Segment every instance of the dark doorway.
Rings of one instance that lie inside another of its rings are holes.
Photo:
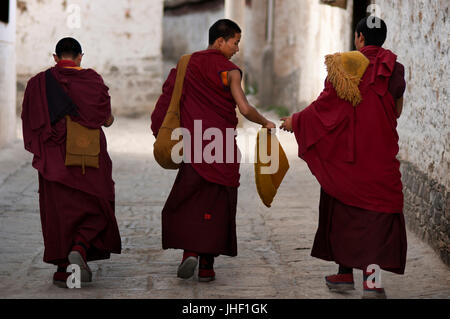
[[[359,21],[369,15],[367,11],[368,6],[373,2],[370,0],[354,0],[353,9],[353,15],[351,39],[352,46],[352,50],[356,50],[356,48],[354,44],[354,32]]]
[[[7,23],[9,22],[9,0],[4,0],[0,2],[0,21]]]

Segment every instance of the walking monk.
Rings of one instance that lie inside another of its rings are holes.
[[[236,142],[234,134],[238,121],[236,114],[236,104],[245,118],[266,128],[275,128],[275,124],[265,118],[253,106],[249,105],[241,86],[242,73],[238,66],[229,61],[239,50],[239,44],[241,37],[241,30],[237,24],[230,20],[224,19],[216,22],[209,30],[209,46],[207,50],[194,53],[191,57],[187,69],[180,105],[181,126],[189,131],[191,136],[192,162],[183,162],[162,212],[162,239],[163,249],[171,248],[184,250],[182,261],[178,269],[178,277],[187,279],[193,276],[198,263],[199,267],[198,277],[199,281],[207,282],[215,279],[215,273],[213,268],[214,258],[220,255],[237,256],[236,227],[235,221],[238,189],[240,176]],[[152,132],[157,136],[170,102],[177,71],[173,69],[163,87],[163,92],[152,114]],[[212,162],[202,157],[212,139],[203,138],[205,131],[212,129],[221,133],[223,140],[215,134],[215,145],[221,144],[220,149],[215,148],[215,155],[223,158]],[[226,147],[225,136],[231,132],[231,147]],[[195,139],[200,139],[201,146],[195,150]],[[187,148],[186,139],[183,147]]]
[[[385,292],[377,279],[374,284],[371,279],[378,276],[379,271],[370,270],[367,266],[376,265],[384,270],[399,274],[404,274],[406,258],[407,243],[403,210],[403,199],[400,164],[396,157],[399,150],[397,129],[397,120],[402,112],[403,96],[405,89],[404,68],[397,60],[397,55],[382,47],[387,35],[387,28],[384,21],[370,17],[359,22],[355,34],[355,43],[358,51],[326,56],[328,74],[324,90],[316,101],[303,111],[284,119],[283,129],[294,132],[299,146],[299,156],[305,160],[321,186],[319,213],[319,224],[312,250],[312,256],[339,264],[338,274],[325,277],[329,289],[344,290],[354,289],[353,268],[364,270],[364,298],[386,298]]]
[[[80,65],[83,56],[80,44],[74,38],[64,38],[57,43],[55,58],[56,66],[38,74],[29,80],[24,97],[22,114],[24,147],[34,155],[32,166],[38,170],[40,211],[45,249],[43,261],[58,266],[53,278],[54,284],[66,288],[66,280],[69,275],[65,270],[70,263],[80,265],[82,282],[92,281],[92,273],[87,262],[95,260],[108,259],[111,253],[121,254],[121,240],[115,216],[115,201],[114,182],[112,178],[112,163],[107,151],[106,139],[101,126],[109,127],[113,122],[108,88],[104,83],[100,75],[91,69],[82,69]],[[89,128],[97,140],[75,139],[76,143],[80,147],[91,143],[98,146],[98,150],[93,153],[98,168],[89,166],[89,157],[85,156],[80,166],[67,166],[66,150],[69,124],[85,130]]]

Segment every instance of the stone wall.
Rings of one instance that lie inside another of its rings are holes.
[[[408,228],[412,230],[419,235],[419,237],[432,246],[447,265],[450,265],[450,199],[450,192],[444,186],[421,171],[413,164],[402,160],[401,165],[402,180],[404,185],[404,208],[405,220]]]
[[[10,0],[9,9],[9,19],[8,23],[0,22],[0,105],[0,148],[11,142],[15,139],[16,120],[15,107],[16,102],[15,89],[16,76],[15,67],[15,26],[16,22],[15,15],[15,7],[16,5],[15,0]]]
[[[163,0],[141,1],[119,0],[112,1],[104,0],[89,1],[77,0],[18,0],[17,5],[17,66],[18,110],[20,111],[25,86],[28,78],[54,64],[52,54],[59,39],[68,36],[76,37],[80,42],[85,53],[82,64],[86,68],[93,68],[102,75],[110,90],[114,114],[132,114],[150,111],[160,93],[162,70],[161,48],[162,44],[162,22]]]
[[[433,246],[443,259],[449,264],[450,230],[450,130],[449,93],[450,83],[448,69],[450,65],[449,52],[450,48],[449,33],[450,28],[449,17],[449,9],[450,3],[446,0],[427,1],[423,0],[407,1],[394,1],[380,0],[375,2],[388,26],[388,38],[385,46],[397,54],[400,62],[405,65],[407,88],[405,95],[404,111],[399,122],[400,148],[399,156],[403,162],[402,167],[405,196],[405,213],[408,225]]]

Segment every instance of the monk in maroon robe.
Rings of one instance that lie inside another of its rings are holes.
[[[183,162],[162,212],[162,239],[163,249],[171,248],[184,250],[183,258],[178,270],[178,277],[186,279],[193,276],[198,263],[199,267],[198,279],[203,282],[214,280],[215,274],[213,269],[214,257],[220,255],[237,256],[236,224],[235,220],[239,179],[239,153],[234,135],[231,139],[231,147],[227,148],[226,134],[231,131],[233,135],[237,126],[236,105],[247,119],[269,129],[275,128],[275,124],[267,120],[249,104],[241,87],[242,74],[238,66],[229,61],[232,56],[239,51],[239,44],[241,37],[241,30],[234,22],[224,19],[216,22],[209,30],[209,49],[192,54],[187,69],[180,105],[181,126],[189,131],[191,138],[190,143],[183,139],[185,153],[190,148],[190,161]],[[152,122],[151,127],[153,134],[157,136],[170,102],[177,71],[173,69],[163,87],[163,92],[151,116]],[[222,155],[222,160],[209,161],[202,157],[204,152],[211,142],[220,142],[223,149],[215,149],[215,155]],[[209,140],[201,137],[210,129],[220,130],[221,136],[217,135]]]
[[[384,289],[369,284],[368,278],[374,271],[367,270],[368,266],[375,265],[386,271],[403,274],[405,269],[407,242],[403,210],[403,199],[400,164],[396,157],[398,152],[397,118],[401,115],[405,87],[404,68],[397,60],[397,56],[390,51],[382,48],[387,32],[386,24],[380,18],[373,21],[371,16],[360,21],[355,34],[355,44],[359,51],[327,57],[328,75],[324,90],[316,101],[304,110],[284,120],[282,128],[295,133],[299,148],[299,156],[306,161],[310,169],[321,185],[319,225],[312,250],[312,256],[339,264],[339,274],[326,277],[326,284],[330,289],[343,290],[354,289],[353,268],[364,270],[364,297],[386,298]],[[356,78],[354,74],[348,76],[345,71],[350,64],[362,68],[361,79],[357,79],[353,88],[345,86]],[[347,56],[355,57],[347,60]],[[336,61],[344,62],[337,65]]]
[[[66,287],[66,280],[69,274],[65,271],[69,264],[79,264],[81,271],[81,282],[89,282],[93,278],[87,262],[95,260],[108,259],[111,253],[121,253],[121,240],[115,216],[115,203],[114,182],[112,178],[112,163],[107,151],[106,139],[101,126],[110,126],[114,120],[111,114],[110,96],[101,76],[91,69],[81,69],[82,52],[80,44],[74,38],[64,38],[57,43],[55,56],[56,66],[38,74],[29,80],[24,97],[22,113],[24,147],[34,155],[32,166],[38,170],[40,211],[45,249],[43,258],[44,262],[59,266],[53,277],[55,285]],[[84,175],[80,167],[65,167],[66,141],[66,115],[70,116],[72,120],[87,128],[100,130],[100,143],[99,168],[86,167]]]

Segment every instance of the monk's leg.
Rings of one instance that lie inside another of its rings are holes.
[[[332,290],[338,291],[342,291],[355,290],[354,285],[353,268],[345,267],[341,265],[339,265],[339,269],[337,274],[333,275],[326,276],[325,278],[327,287]]]
[[[199,265],[198,278],[199,282],[209,282],[215,280],[214,263],[215,257],[218,257],[218,255],[210,254],[201,254],[184,250],[183,257],[182,261],[178,268],[177,276],[180,278],[187,279],[191,278],[194,274],[197,264]]]
[[[386,299],[386,296],[385,291],[383,287],[381,287],[381,283],[380,278],[376,278],[376,276],[374,276],[375,272],[374,270],[369,271],[365,270],[363,270],[363,294],[362,298],[365,299]]]
[[[48,181],[39,174],[39,189],[41,220],[44,240],[44,262],[60,265],[65,264],[68,260],[69,254],[72,254],[70,263],[75,263],[79,265],[82,271],[82,281],[90,281],[92,276],[86,261],[109,258],[109,252],[120,253],[120,236],[114,214],[114,203],[66,186],[59,183]]]
[[[68,277],[72,274],[67,272],[67,268],[69,265],[69,263],[62,263],[58,265],[57,270],[54,274],[53,277],[53,284],[61,288],[68,288],[67,285],[67,281]]]
[[[215,256],[210,254],[201,254],[200,257],[198,280],[201,282],[209,282],[215,280],[215,274],[213,266],[214,266],[214,260]]]
[[[363,209],[346,205],[321,190],[319,224],[312,252],[312,256],[326,260],[333,261],[340,265],[338,274],[326,277],[326,284],[330,289],[345,290],[354,289],[354,284],[352,268],[366,271],[368,265],[377,265],[381,269],[400,274],[404,272],[406,249],[406,240],[403,214],[391,214],[368,211]],[[382,289],[369,289],[366,279],[370,274],[364,277],[364,298],[370,298],[370,294],[375,298],[382,298],[386,296]]]
[[[217,256],[221,254],[231,256],[237,256],[236,231],[235,220],[237,196],[237,189],[208,182],[198,175],[190,165],[184,164],[179,171],[173,187],[162,211],[162,237],[163,249],[181,249],[185,251],[182,262],[178,268],[178,277],[191,279],[198,264],[199,255],[208,255]]]
[[[193,276],[198,263],[198,258],[199,254],[191,251],[184,250],[182,261],[179,266],[177,272],[177,277],[184,279],[188,279],[192,277]]]
[[[108,219],[104,209],[100,204],[101,199],[91,196],[88,201],[87,199],[80,208],[85,212],[76,227],[72,247],[68,257],[70,262],[71,263],[79,265],[81,270],[81,282],[92,282],[92,272],[87,262],[96,259],[92,252],[95,252],[99,250],[105,251],[104,243],[102,241],[101,235],[104,230],[108,228]],[[109,206],[105,209],[108,210]]]
[[[349,267],[344,267],[346,266],[339,265],[338,274],[348,274],[353,273],[353,268]]]

